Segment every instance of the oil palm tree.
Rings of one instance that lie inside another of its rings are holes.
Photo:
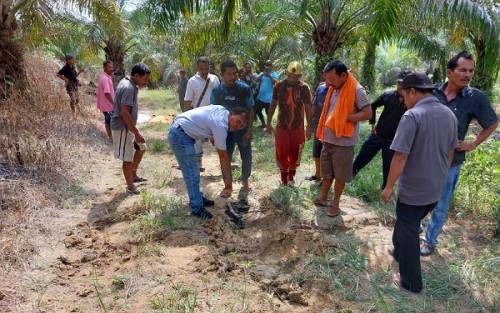
[[[50,37],[50,31],[52,23],[58,21],[54,19],[56,9],[60,11],[68,7],[73,7],[82,12],[86,12],[91,16],[107,25],[113,25],[113,29],[118,32],[123,29],[123,21],[121,18],[120,11],[115,0],[68,0],[63,2],[56,0],[0,0],[0,58],[2,61],[0,64],[0,85],[5,95],[7,84],[17,84],[21,86],[25,83],[25,73],[23,65],[24,52],[27,44],[39,41],[40,38],[46,38]]]

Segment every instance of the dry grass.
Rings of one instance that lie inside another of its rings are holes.
[[[38,249],[37,241],[51,231],[50,222],[51,208],[57,208],[64,198],[63,192],[67,187],[75,184],[74,178],[79,164],[89,160],[84,160],[90,144],[95,150],[104,149],[106,140],[103,126],[99,124],[100,120],[89,95],[93,90],[86,86],[81,88],[80,99],[83,114],[74,117],[69,107],[69,98],[60,80],[55,75],[61,66],[35,53],[26,60],[25,67],[29,69],[28,76],[28,88],[23,90],[9,89],[9,98],[0,100],[0,274],[2,280],[0,312],[4,309],[15,309],[17,304],[23,301],[23,286],[29,285],[22,273],[29,270]]]

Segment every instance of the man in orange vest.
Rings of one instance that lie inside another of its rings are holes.
[[[317,130],[317,136],[323,143],[320,159],[321,174],[323,181],[321,192],[319,196],[315,201],[316,205],[328,207],[327,215],[333,217],[340,214],[339,202],[346,183],[352,181],[352,164],[354,156],[354,147],[359,140],[359,122],[370,119],[372,112],[365,89],[358,83],[352,73],[348,72],[346,65],[339,61],[330,61],[325,67],[323,71],[329,89],[325,101]],[[333,202],[329,205],[327,199],[329,190],[333,183],[335,179]]]

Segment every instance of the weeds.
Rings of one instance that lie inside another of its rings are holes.
[[[162,295],[154,297],[150,302],[152,308],[156,311],[163,313],[196,313],[195,309],[197,308],[197,293],[183,286],[175,286],[175,292],[169,295]]]
[[[272,201],[280,208],[282,218],[288,218],[293,217],[298,218],[302,217],[304,210],[308,208],[310,201],[309,202],[310,197],[307,197],[309,191],[305,188],[286,185],[287,186],[280,185],[278,188],[273,190],[270,195]]]

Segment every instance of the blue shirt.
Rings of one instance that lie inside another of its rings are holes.
[[[257,99],[265,103],[271,103],[274,84],[272,83],[271,79],[262,73],[261,73],[257,76],[260,77],[260,82],[259,91]],[[273,71],[270,74],[276,81],[279,77],[277,73]]]
[[[477,119],[480,126],[484,129],[488,128],[498,121],[496,114],[491,105],[487,97],[483,92],[476,88],[470,87],[465,87],[457,94],[456,98],[448,102],[444,91],[446,84],[441,85],[436,85],[437,89],[434,93],[435,97],[452,111],[455,115],[458,121],[458,140],[464,140],[469,127],[469,125],[473,118]],[[465,151],[455,151],[452,166],[456,166],[462,164],[465,160]]]
[[[314,115],[312,121],[313,127],[313,129],[316,129],[316,127],[319,121],[326,96],[328,92],[328,88],[324,82],[320,83],[317,89],[313,100],[312,105],[316,107],[315,116]]]
[[[213,89],[211,94],[210,103],[214,105],[220,105],[224,106],[227,110],[231,111],[231,109],[238,107],[243,108],[248,110],[254,106],[254,100],[252,94],[251,88],[247,85],[240,81],[236,81],[235,85],[228,87],[222,83]]]

